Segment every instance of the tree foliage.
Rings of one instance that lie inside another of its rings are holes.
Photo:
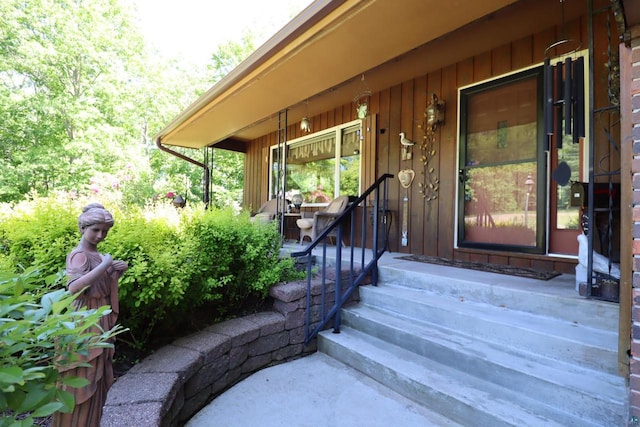
[[[230,40],[220,45],[212,56],[212,62],[208,69],[211,74],[213,82],[217,82],[223,78],[236,67],[254,51],[257,37],[255,32],[249,30],[244,32],[240,41]]]
[[[120,166],[115,151],[127,152],[130,147],[131,119],[136,113],[135,103],[113,102],[130,96],[129,80],[140,72],[129,56],[141,51],[141,39],[135,36],[128,12],[115,1],[92,0],[79,2],[68,0],[40,0],[27,2],[14,1],[4,2],[2,26],[0,74],[3,92],[11,95],[1,108],[12,120],[0,129],[3,168],[11,173],[3,174],[2,199],[15,198],[17,191],[23,194],[34,188],[46,192],[52,189],[78,190],[86,183],[94,171],[110,171]]]
[[[100,192],[105,186],[120,187],[124,201],[143,206],[156,196],[172,191],[194,198],[203,198],[203,169],[156,149],[152,136],[254,49],[248,36],[240,43],[229,42],[219,49],[219,60],[212,70],[188,66],[177,59],[162,57],[146,45],[137,26],[133,6],[122,0],[35,0],[31,1],[7,0],[0,3],[0,113],[3,118],[0,127],[0,201],[18,201],[30,193],[46,195],[61,191],[83,194]],[[217,156],[212,182],[219,183],[220,201],[239,201],[242,187],[235,178],[229,179],[221,174],[230,173],[241,178],[242,158],[235,153],[225,152]],[[185,150],[185,154],[201,162],[205,154],[196,150]]]

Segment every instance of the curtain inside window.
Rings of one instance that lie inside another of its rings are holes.
[[[344,130],[342,136],[341,157],[347,157],[359,154],[360,148],[360,127],[361,126],[357,125]]]
[[[336,142],[335,137],[335,133],[321,135],[313,139],[289,146],[287,162],[292,164],[303,163],[331,158],[335,158],[335,146]]]

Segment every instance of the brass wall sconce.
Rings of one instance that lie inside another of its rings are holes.
[[[444,122],[445,116],[445,101],[439,100],[434,92],[431,96],[431,101],[427,107],[424,114],[426,119],[427,130],[435,131],[436,127],[440,124]]]

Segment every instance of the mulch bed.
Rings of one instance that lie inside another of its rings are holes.
[[[537,280],[549,280],[561,274],[554,271],[549,272],[534,269],[487,263],[475,262],[458,260],[454,260],[438,257],[419,255],[408,255],[395,258],[398,259],[455,267],[482,271],[507,275],[536,279]]]

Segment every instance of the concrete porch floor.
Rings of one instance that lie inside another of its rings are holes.
[[[487,283],[500,287],[513,288],[544,294],[583,299],[576,290],[575,275],[562,274],[547,281],[467,269],[425,263],[400,259],[398,258],[409,254],[386,251],[379,260],[379,265],[418,273],[423,272],[449,277],[453,277]],[[283,253],[289,253],[304,250],[305,246],[295,242],[285,242],[282,249]],[[326,250],[328,260],[335,260],[336,247],[332,245],[327,245]],[[358,263],[361,258],[362,248],[354,248],[354,258]],[[350,255],[349,248],[342,248],[342,254],[343,260],[347,260]],[[316,247],[312,253],[318,258],[322,255],[322,247]],[[372,258],[372,250],[365,250],[365,262]]]

